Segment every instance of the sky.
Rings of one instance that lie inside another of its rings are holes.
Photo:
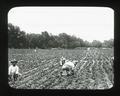
[[[73,35],[87,41],[91,42],[94,40],[98,40],[102,42],[105,40],[114,39],[114,10],[108,7],[15,7],[11,9],[10,9],[8,13],[8,23],[11,23],[16,26],[19,26],[21,30],[26,32],[27,33],[32,33],[41,34],[41,32],[47,31],[47,32],[52,34],[53,35],[58,35],[61,33],[66,33],[69,35]]]

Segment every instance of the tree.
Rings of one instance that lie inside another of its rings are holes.
[[[68,48],[85,47],[91,47],[89,46],[96,47],[113,47],[114,45],[114,41],[113,39],[107,40],[105,40],[102,44],[101,42],[97,40],[93,40],[93,42],[91,43],[87,41],[84,41],[80,38],[75,37],[77,36],[72,36],[65,33],[60,33],[58,36],[50,34],[46,31],[45,31],[40,34],[26,34],[26,32],[25,31],[21,31],[19,27],[17,26],[15,26],[10,23],[8,25],[8,47],[11,48],[44,48],[42,49],[49,48]]]
[[[21,29],[17,26],[15,26],[10,23],[8,25],[8,47],[11,48],[21,48],[25,46],[25,42],[23,41],[27,41],[25,39],[25,32],[20,30]]]
[[[59,47],[59,45],[58,36],[55,36],[51,35],[48,42],[48,46],[51,48],[55,48]]]
[[[19,35],[17,36],[18,40],[18,42],[19,46],[17,47],[22,48],[27,48],[26,44],[27,46],[26,35],[24,31],[20,31]]]
[[[65,33],[61,33],[59,34],[59,38],[60,46],[63,48],[68,48],[69,35],[68,35]]]
[[[86,40],[84,42],[84,47],[91,47],[92,46],[91,43]],[[92,42],[95,43],[95,42],[96,41]],[[95,44],[92,45],[95,46]]]
[[[92,47],[98,47],[98,48],[102,47],[102,43],[101,42],[97,40],[93,40],[92,45]]]
[[[42,46],[41,44],[42,48],[49,48],[49,44],[48,43],[50,39],[50,37],[47,31],[43,31],[45,32],[42,32],[41,36],[42,40]]]
[[[112,39],[108,39],[110,40],[104,40],[103,44],[102,45],[103,47],[107,47],[110,48],[114,47],[114,40]]]

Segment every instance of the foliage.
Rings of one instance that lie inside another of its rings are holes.
[[[112,48],[114,45],[114,40],[112,39],[108,40],[106,40],[104,41],[102,46],[105,47],[107,47]]]
[[[17,26],[13,26],[12,24],[8,24],[8,47],[10,48],[14,48],[12,47],[17,48],[21,48],[26,47],[26,41],[25,43],[26,39],[25,36],[25,32],[20,30],[21,29]]]
[[[97,40],[93,40],[92,45],[94,47],[99,47],[97,48],[102,47],[102,43],[101,42]]]
[[[102,43],[99,41],[95,40],[94,39],[92,43],[88,42],[89,41],[84,41],[80,38],[74,37],[76,36],[71,36],[65,33],[60,33],[58,36],[50,34],[46,31],[45,31],[40,34],[36,34],[30,33],[32,34],[26,34],[23,30],[22,32],[18,26],[11,25],[13,24],[9,23],[8,26],[8,47],[11,48],[39,48],[44,49],[57,48],[61,48],[72,49],[78,47],[99,47],[97,48],[102,47],[113,47],[114,44],[113,39],[107,40]]]

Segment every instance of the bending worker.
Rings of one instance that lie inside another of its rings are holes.
[[[65,61],[62,65],[62,69],[61,76],[64,70],[65,71],[67,75],[73,75],[74,73],[75,67],[78,62],[77,60],[70,61],[65,59],[60,59],[62,60],[66,60]],[[62,62],[63,61],[61,61],[61,62]]]

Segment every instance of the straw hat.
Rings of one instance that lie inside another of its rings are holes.
[[[11,60],[11,63],[15,63],[19,62],[15,59]]]

